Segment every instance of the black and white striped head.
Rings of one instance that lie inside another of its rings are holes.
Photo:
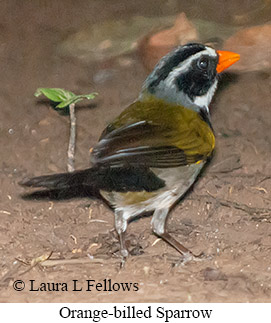
[[[181,104],[189,108],[196,109],[203,107],[207,108],[215,92],[217,84],[217,74],[232,64],[239,59],[239,55],[230,52],[218,51],[208,46],[197,43],[191,43],[177,48],[161,59],[144,83],[142,91],[142,95],[147,92],[169,102]],[[219,64],[224,62],[223,68],[218,68]],[[229,62],[225,65],[225,59]],[[228,61],[230,56],[231,62]]]

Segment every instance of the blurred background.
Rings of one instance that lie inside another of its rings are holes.
[[[51,250],[56,258],[81,258],[105,246],[99,253],[112,258],[112,248],[117,242],[108,233],[113,227],[113,216],[110,210],[98,202],[86,199],[67,202],[22,200],[20,195],[25,191],[16,184],[24,177],[66,171],[66,160],[69,130],[69,117],[51,108],[49,100],[35,98],[34,93],[38,87],[55,87],[67,89],[79,94],[98,92],[96,100],[80,103],[76,109],[77,125],[76,169],[89,167],[89,151],[95,144],[105,126],[137,97],[143,81],[159,59],[177,45],[193,41],[207,43],[217,48],[235,51],[241,55],[241,60],[222,77],[220,87],[211,109],[217,140],[217,152],[214,160],[189,197],[175,209],[169,223],[171,230],[189,249],[214,255],[209,263],[189,264],[185,271],[174,265],[178,256],[162,242],[157,243],[149,228],[149,218],[132,225],[133,241],[143,254],[130,260],[120,276],[114,264],[105,267],[80,265],[42,270],[33,269],[29,275],[39,280],[50,277],[53,281],[64,276],[69,280],[93,274],[98,279],[109,277],[122,281],[132,278],[140,283],[141,292],[121,295],[123,301],[261,301],[269,299],[271,287],[270,268],[270,187],[270,158],[271,136],[270,100],[271,82],[271,0],[134,0],[65,0],[5,1],[0,2],[0,187],[0,252],[2,277],[8,274],[15,258],[30,260]],[[17,301],[83,301],[118,301],[118,295],[81,295],[81,300],[71,293],[64,296],[55,292],[53,296],[23,292],[19,294],[10,294],[0,300]],[[12,275],[3,283],[6,289]]]

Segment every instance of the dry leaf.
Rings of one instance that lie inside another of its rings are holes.
[[[152,70],[158,61],[166,54],[172,50],[176,46],[185,44],[189,42],[198,41],[199,37],[196,29],[192,23],[186,17],[185,13],[181,13],[177,18],[172,28],[163,30],[157,33],[153,33],[143,38],[139,45],[139,55],[141,56],[143,63],[147,70]]]
[[[241,55],[240,61],[232,66],[231,65],[231,70],[234,71],[251,72],[249,71],[269,71],[271,68],[271,24],[265,24],[267,25],[256,26],[240,30],[235,34],[225,41],[224,45],[224,49],[236,52]]]

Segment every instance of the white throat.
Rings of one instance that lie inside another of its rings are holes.
[[[214,94],[217,87],[218,80],[216,79],[212,86],[209,89],[205,95],[195,97],[194,102],[194,104],[200,107],[204,107],[208,108],[209,105],[212,99]]]
[[[207,93],[201,96],[195,96],[193,102],[188,95],[186,95],[183,91],[177,90],[178,89],[174,86],[168,87],[161,86],[161,88],[154,94],[157,98],[166,100],[168,102],[178,104],[198,112],[203,108],[209,111],[209,105],[212,99],[214,94],[217,87],[218,80],[216,79],[213,84],[209,89]],[[144,100],[145,95],[147,94],[143,88],[143,90],[139,96],[139,100]],[[164,81],[160,82],[163,83]]]

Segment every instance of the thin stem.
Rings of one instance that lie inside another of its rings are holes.
[[[76,169],[74,167],[75,153],[75,149],[76,131],[76,124],[75,109],[75,105],[74,103],[69,105],[70,121],[70,135],[68,151],[68,159],[67,164],[68,172],[72,172]]]

